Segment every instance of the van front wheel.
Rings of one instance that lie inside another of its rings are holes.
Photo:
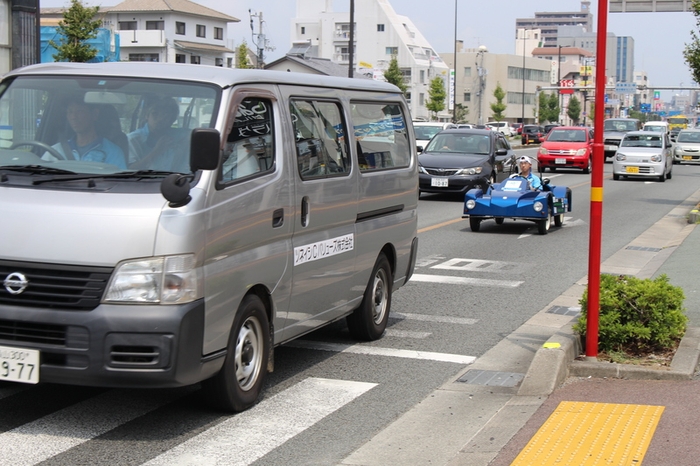
[[[215,408],[233,412],[239,412],[249,408],[255,403],[260,393],[267,370],[267,365],[270,349],[270,339],[268,319],[264,305],[259,297],[255,295],[249,295],[244,298],[235,317],[227,348],[227,352],[223,367],[217,375],[203,382],[203,394],[206,400]]]
[[[377,259],[365,292],[361,305],[351,314],[346,319],[351,336],[356,339],[369,341],[379,339],[384,332],[387,324],[390,310],[393,279],[389,262],[382,252]]]

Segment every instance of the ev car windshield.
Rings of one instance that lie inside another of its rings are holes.
[[[52,76],[21,76],[2,86],[0,98],[0,169],[16,173],[63,176],[119,174],[123,178],[132,173],[141,178],[146,174],[164,176],[170,173],[189,173],[189,151],[192,128],[213,128],[220,99],[220,91],[214,86],[177,81],[141,80],[116,77]]]

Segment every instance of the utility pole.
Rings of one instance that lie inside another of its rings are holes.
[[[354,33],[354,18],[355,14],[354,7],[354,0],[350,0],[350,16],[349,20],[350,24],[349,34],[348,61],[349,59],[348,73],[348,77],[353,78],[354,76],[354,67],[353,63],[354,59],[354,40],[355,42]]]
[[[270,45],[263,31],[263,12],[257,13],[249,9],[250,23],[253,44],[257,47],[256,53],[257,57],[257,68],[262,69],[264,68],[264,51],[271,51],[275,50],[275,47]],[[253,18],[258,18],[258,32],[256,35],[254,28],[254,22]]]

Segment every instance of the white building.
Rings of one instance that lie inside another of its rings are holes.
[[[430,114],[425,105],[429,98],[430,80],[437,76],[443,78],[447,90],[451,88],[449,84],[449,69],[407,16],[396,15],[388,0],[355,0],[353,63],[357,71],[379,77],[388,66],[392,56],[396,56],[408,88],[407,95],[413,119],[428,119]],[[291,43],[308,41],[318,57],[330,59],[337,63],[349,65],[350,42],[349,44],[350,23],[349,12],[333,12],[333,0],[297,0],[296,18],[292,18]],[[444,110],[437,116],[441,119],[451,119],[447,98]]]
[[[203,64],[230,67],[235,67],[235,53],[227,39],[227,24],[241,21],[236,18],[187,0],[125,0],[117,6],[104,8],[103,25],[120,34],[120,60],[125,61],[147,61]]]

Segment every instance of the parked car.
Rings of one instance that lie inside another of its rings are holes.
[[[506,219],[533,221],[537,224],[539,233],[543,235],[547,233],[553,220],[556,226],[562,226],[564,221],[564,212],[571,212],[572,202],[572,193],[570,188],[561,186],[551,186],[548,179],[543,180],[542,189],[537,191],[531,190],[527,179],[519,175],[515,175],[500,183],[492,184],[487,190],[479,189],[473,189],[466,192],[463,210],[463,218],[469,218],[470,227],[473,232],[480,231],[482,221],[493,218],[497,225],[502,225]]]
[[[546,138],[547,136],[553,128],[556,128],[562,126],[561,124],[557,123],[553,123],[545,125],[544,126],[544,133]]]
[[[501,132],[472,129],[451,129],[442,131],[433,138],[423,152],[418,155],[419,169],[419,193],[446,193],[463,194],[468,190],[478,186],[485,189],[492,183],[505,179],[511,173],[503,167],[514,167],[515,153]]]
[[[492,122],[487,122],[486,125],[491,127],[492,129],[500,132],[504,135],[508,137],[512,136],[511,128],[509,123],[505,121],[496,121]]]
[[[517,135],[520,135],[522,131],[523,124],[521,123],[512,123],[511,126]]]
[[[641,128],[640,120],[628,118],[612,118],[604,121],[604,132],[603,136],[604,142],[604,155],[605,159],[614,156],[625,133],[632,131],[639,131]]]
[[[521,142],[523,145],[527,145],[531,143],[541,143],[544,137],[544,127],[539,125],[524,125],[522,129],[521,138]]]
[[[668,134],[660,132],[640,131],[633,131],[625,134],[613,160],[613,179],[618,180],[629,176],[638,177],[655,177],[661,182],[672,178],[673,159],[672,146]]]
[[[553,173],[558,168],[575,168],[582,169],[587,174],[591,172],[593,133],[591,128],[562,126],[552,129],[538,151],[537,157],[539,166],[543,173],[548,167]]]
[[[685,163],[700,162],[700,129],[684,129],[679,132],[674,149],[674,163]]]
[[[457,124],[457,128],[460,129],[473,129],[474,127],[474,125],[470,124]]]
[[[414,121],[413,124],[417,147],[422,151],[433,136],[444,129],[456,128],[456,125],[452,123],[419,121]]]

